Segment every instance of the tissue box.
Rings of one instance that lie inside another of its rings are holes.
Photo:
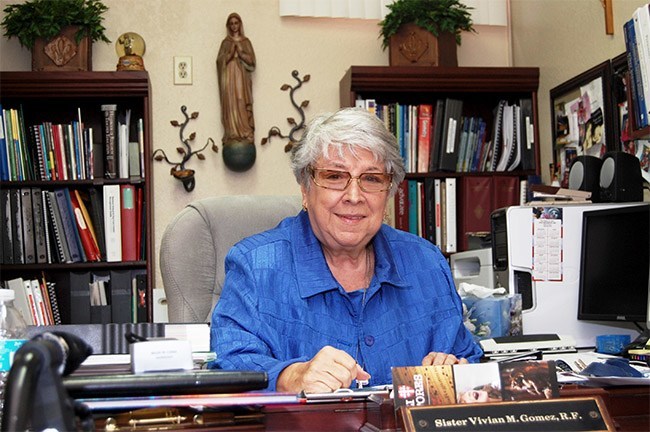
[[[521,294],[516,294],[512,295],[505,295],[480,298],[473,296],[466,296],[461,298],[463,303],[464,321],[466,327],[472,334],[476,341],[497,337],[519,335],[522,333],[521,312]]]

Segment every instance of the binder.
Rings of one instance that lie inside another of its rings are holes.
[[[48,209],[50,213],[50,218],[53,237],[56,247],[58,263],[68,263],[72,262],[67,242],[65,236],[63,224],[54,191],[46,191],[46,198]]]
[[[114,323],[126,323],[133,322],[131,308],[132,282],[131,270],[112,270],[110,273],[110,293],[111,315],[111,321]]]
[[[69,194],[75,220],[76,226],[86,258],[86,261],[92,262],[100,260],[100,254],[92,234],[91,229],[92,225],[86,220],[87,211],[85,211],[85,205],[82,209],[82,202],[79,198],[78,191],[74,190],[73,193]]]
[[[78,231],[77,231],[75,219],[69,199],[69,195],[67,189],[55,189],[55,198],[61,220],[62,226],[59,227],[63,229],[62,233],[70,253],[70,258],[72,262],[80,262],[84,261],[84,255],[82,255],[80,240],[78,238]]]
[[[32,216],[33,222],[34,242],[35,250],[35,257],[36,263],[45,263],[49,262],[48,259],[46,235],[47,233],[45,215],[43,211],[43,203],[42,192],[40,188],[35,187],[31,189],[32,199],[32,208],[33,212]]]
[[[520,107],[520,131],[519,129],[521,148],[521,168],[524,170],[534,170],[536,165],[534,148],[535,144],[535,135],[533,118],[532,101],[530,98],[522,98],[519,103]]]
[[[36,262],[35,249],[33,216],[32,199],[31,189],[27,187],[20,189],[23,237],[24,264],[32,264]]]
[[[58,287],[59,296],[59,310],[62,314],[61,321],[72,324],[90,324],[90,272],[79,272],[71,271],[66,273],[62,273],[57,276],[56,282]]]
[[[10,196],[10,190],[5,188],[6,189],[0,189],[0,215],[2,246],[2,263],[7,264],[13,264],[14,255],[13,254],[13,242],[12,221],[11,217],[13,213],[12,210]]]
[[[457,252],[457,212],[456,208],[457,204],[456,193],[456,177],[445,178],[445,192],[446,200],[445,204],[446,216],[446,236],[445,253],[453,253]]]
[[[21,200],[21,193],[20,189],[10,189],[10,202],[12,214],[11,215],[11,221],[13,245],[13,264],[25,264],[23,246],[24,240],[23,236]]]
[[[445,113],[443,119],[443,133],[440,148],[440,163],[439,170],[455,172],[459,149],[459,141],[462,125],[461,118],[463,105],[463,101],[451,98],[447,98],[445,104]]]

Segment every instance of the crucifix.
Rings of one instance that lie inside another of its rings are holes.
[[[614,35],[613,14],[612,0],[600,0],[605,12],[605,30],[607,35]]]

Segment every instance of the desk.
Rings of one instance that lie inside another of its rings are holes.
[[[369,401],[363,402],[326,403],[302,405],[285,405],[267,406],[264,410],[266,414],[266,431],[305,431],[320,432],[341,431],[390,432],[398,430],[395,423],[392,400],[390,399],[381,404]],[[623,431],[650,431],[650,386],[636,387],[596,388],[573,386],[565,386],[561,391],[561,398],[598,396],[602,398],[617,429]]]
[[[232,425],[217,430],[258,431],[278,431],[341,432],[350,431],[373,432],[398,432],[392,399],[384,398],[378,402],[368,401],[279,405],[268,405],[262,408],[264,423]],[[650,431],[650,386],[639,387],[591,388],[572,385],[564,387],[561,391],[561,398],[601,396],[618,431]],[[98,423],[97,430],[103,430],[103,423]],[[174,430],[172,425],[165,427],[166,430]]]

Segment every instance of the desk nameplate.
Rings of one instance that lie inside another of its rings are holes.
[[[405,432],[458,431],[488,431],[492,432],[515,431],[614,431],[615,428],[600,397],[583,397],[585,398],[543,400],[520,402],[506,402],[436,406],[400,407]]]

